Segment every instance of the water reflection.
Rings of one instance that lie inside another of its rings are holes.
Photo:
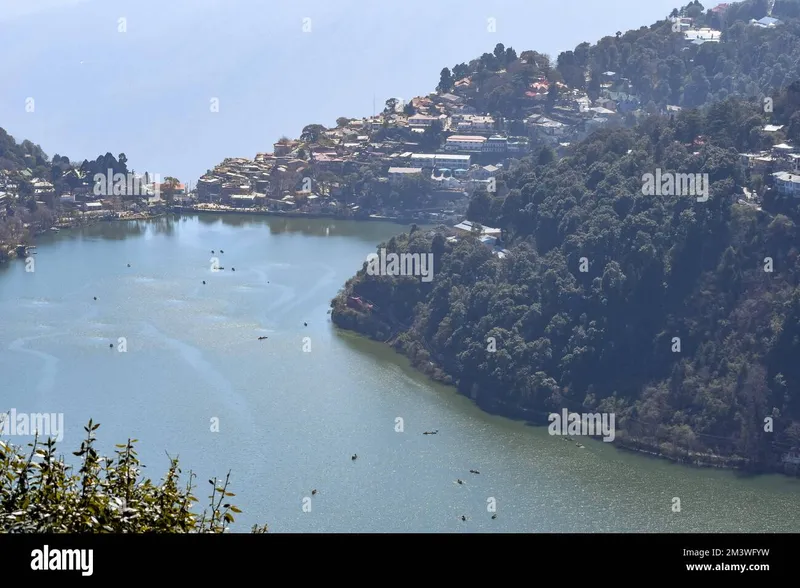
[[[118,222],[101,222],[86,227],[82,234],[85,238],[94,239],[111,240],[120,241],[130,237],[137,237],[145,234],[148,224],[156,221],[120,221]],[[67,238],[75,238],[81,235],[81,231],[65,231],[63,236]],[[59,237],[62,236],[60,232]]]
[[[268,228],[272,234],[295,234],[305,236],[315,236],[354,237],[369,241],[380,241],[386,233],[387,222],[369,221],[358,221],[324,218],[307,218],[268,216],[245,214],[228,213],[224,214],[209,214],[187,215],[182,218],[196,218],[200,224],[208,226],[218,223],[226,227],[236,228],[249,227],[261,227]],[[410,225],[396,224],[398,234],[410,230]]]

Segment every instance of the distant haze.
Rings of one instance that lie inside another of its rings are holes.
[[[434,90],[442,68],[468,61],[492,50],[498,41],[517,50],[536,50],[553,56],[580,43],[659,21],[680,4],[672,0],[618,0],[613,3],[579,0],[548,2],[525,0],[443,0],[389,4],[370,0],[304,0],[300,2],[245,0],[0,0],[0,33],[3,54],[0,64],[0,125],[18,140],[28,139],[40,145],[48,155],[66,155],[77,161],[107,153],[126,153],[131,168],[192,182],[227,156],[253,157],[257,152],[272,151],[272,144],[282,135],[296,137],[305,124],[316,123],[333,126],[338,116],[359,117],[372,114],[374,94],[377,111],[389,97],[408,98]],[[497,33],[487,32],[487,19],[496,18]],[[25,100],[34,98],[35,112],[25,112]],[[219,98],[219,112],[210,112],[210,99]],[[303,18],[310,18],[311,32],[303,32]],[[126,32],[119,32],[119,18],[125,18]]]

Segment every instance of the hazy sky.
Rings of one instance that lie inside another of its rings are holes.
[[[441,69],[478,57],[500,42],[521,52],[530,48],[553,56],[580,43],[656,22],[682,3],[674,0],[563,0],[559,2],[532,0],[409,0],[393,3],[368,0],[35,0],[0,0],[0,125],[18,140],[28,139],[40,145],[50,157],[57,153],[78,161],[107,153],[126,153],[130,168],[193,182],[227,156],[253,157],[258,152],[269,152],[280,135],[296,137],[306,123],[333,125],[336,117],[372,115],[374,93],[378,111],[388,97],[410,98],[434,90]],[[489,18],[495,19],[497,33],[487,31]],[[211,98],[219,99],[219,112],[211,112]],[[33,98],[34,112],[26,112],[27,98]]]

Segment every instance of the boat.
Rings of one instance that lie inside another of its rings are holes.
[[[61,230],[57,227],[51,227],[51,229],[50,230],[54,232],[58,232]]]

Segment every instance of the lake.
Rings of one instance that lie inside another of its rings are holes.
[[[481,412],[471,401],[413,371],[405,359],[386,346],[334,328],[328,314],[331,299],[381,242],[408,228],[388,223],[227,215],[204,215],[96,225],[40,238],[33,272],[26,272],[23,259],[0,266],[0,410],[64,413],[64,454],[78,449],[89,417],[100,423],[97,447],[109,455],[114,445],[135,437],[147,475],[159,480],[168,467],[167,454],[180,456],[183,472],[196,471],[200,484],[196,494],[204,505],[210,478],[232,472],[233,503],[243,509],[232,531],[247,531],[253,523],[268,523],[272,532],[727,532],[800,531],[800,481],[782,476],[745,477],[728,471],[697,469],[623,451],[598,441],[584,441],[584,449],[540,429]],[[674,497],[680,498],[680,512],[672,512]],[[126,352],[119,352],[119,338],[125,338]],[[212,271],[215,256],[223,270]],[[496,520],[487,508],[496,503]]]

